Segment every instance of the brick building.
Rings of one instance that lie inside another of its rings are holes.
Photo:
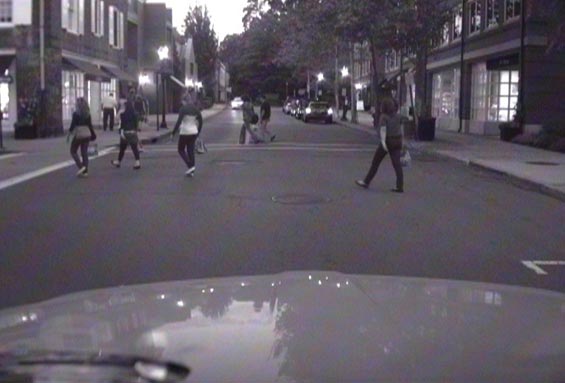
[[[100,99],[111,92],[122,97],[126,96],[129,89],[138,89],[148,97],[151,110],[155,112],[157,75],[164,71],[165,85],[168,96],[167,109],[171,110],[173,105],[170,87],[175,86],[170,76],[173,72],[173,54],[165,61],[158,60],[157,49],[166,45],[172,53],[176,48],[172,23],[172,11],[163,4],[149,4],[142,0],[0,0],[0,70],[5,78],[12,78],[13,82],[0,84],[0,106],[4,113],[4,128],[9,130],[17,120],[18,100],[35,98],[38,102],[38,132],[41,137],[61,134],[68,126],[76,98],[80,96],[86,97],[90,104],[94,124],[101,124]]]

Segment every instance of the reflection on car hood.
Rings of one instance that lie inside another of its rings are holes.
[[[31,349],[67,350],[136,355],[174,361],[189,366],[193,372],[187,381],[210,382],[375,382],[562,382],[565,369],[565,295],[547,291],[487,284],[425,279],[351,275],[326,272],[292,272],[267,276],[208,279],[115,288],[73,294],[42,303],[0,311],[0,351]]]

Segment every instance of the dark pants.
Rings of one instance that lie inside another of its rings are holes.
[[[396,188],[402,190],[403,190],[403,172],[400,160],[402,148],[402,137],[386,137],[386,143],[396,175]],[[370,184],[376,174],[380,164],[387,154],[387,153],[380,144],[374,156],[371,167],[364,180],[366,184]]]
[[[342,114],[342,118],[340,118],[344,121],[348,120],[347,119],[348,106],[345,106],[344,104]]]
[[[178,142],[178,152],[181,157],[189,169],[195,166],[195,143],[198,136],[196,135],[180,135]]]
[[[138,142],[139,144],[138,138],[136,133],[132,134],[126,133],[124,134],[126,139],[121,138],[120,143],[118,161],[122,162],[123,156],[124,158],[125,151],[128,145],[130,146],[134,154],[135,160],[139,160],[140,158],[138,147]]]
[[[76,164],[79,169],[85,166],[88,171],[88,148],[90,139],[80,139],[82,140],[73,139],[71,143],[70,150],[71,155]],[[77,153],[80,147],[81,152],[82,162]]]
[[[103,111],[103,129],[105,132],[108,126],[108,118],[109,120],[109,127],[110,131],[113,131],[114,127],[114,109],[112,108],[104,108]]]

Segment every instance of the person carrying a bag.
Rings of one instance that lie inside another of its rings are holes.
[[[243,103],[242,107],[243,117],[243,125],[241,129],[240,138],[240,143],[245,143],[245,133],[249,134],[252,139],[252,143],[259,143],[263,142],[253,130],[251,127],[252,124],[257,124],[259,121],[258,115],[254,111],[253,105],[249,96],[246,95],[242,97]]]
[[[403,172],[401,162],[401,157],[403,146],[403,135],[402,116],[397,112],[398,108],[396,102],[391,98],[386,98],[381,105],[381,116],[379,122],[380,144],[377,149],[373,159],[372,164],[366,176],[363,180],[357,180],[356,184],[364,188],[368,188],[377,171],[380,164],[386,155],[389,154],[396,174],[396,187],[392,191],[400,193],[404,192],[403,185]]]
[[[82,96],[76,99],[76,109],[73,113],[72,120],[67,138],[67,143],[72,138],[70,149],[70,153],[78,168],[77,176],[82,177],[88,177],[88,148],[90,141],[96,141],[96,135],[93,129],[90,112],[90,109],[87,102]],[[77,152],[80,147],[82,160],[79,157]]]
[[[127,146],[130,146],[134,155],[135,161],[133,169],[137,170],[141,168],[140,161],[140,156],[138,148],[138,120],[134,108],[133,102],[129,99],[125,104],[124,112],[120,115],[121,121],[119,132],[120,134],[120,142],[118,160],[112,160],[111,163],[114,167],[119,168],[123,159]]]
[[[173,140],[176,133],[179,132],[178,147],[178,152],[189,169],[184,174],[193,178],[196,169],[195,164],[195,142],[202,128],[203,122],[202,115],[198,108],[190,97],[185,97],[183,104],[179,112],[178,118],[171,136],[171,140]]]

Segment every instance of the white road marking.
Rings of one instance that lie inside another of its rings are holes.
[[[13,154],[8,154],[0,156],[0,160],[4,160],[7,159],[22,156],[26,154],[27,153],[11,153]]]
[[[76,165],[73,160],[69,160],[56,164],[34,171],[10,178],[0,182],[0,190],[8,188],[24,182],[67,167]],[[116,148],[107,148],[99,151],[98,155],[89,159],[92,160],[107,155],[112,152]]]
[[[231,150],[236,151],[310,151],[333,152],[373,152],[376,150],[376,146],[366,145],[344,146],[343,144],[339,145],[283,145],[279,146],[269,145],[262,146],[260,145],[256,146],[232,144],[207,144],[208,151],[227,151]],[[145,152],[177,152],[177,147],[162,147],[160,148],[147,148]]]
[[[542,268],[539,266],[565,266],[565,261],[541,261],[537,260],[539,261],[522,261],[522,264],[526,267],[537,273],[535,274],[542,275],[548,275],[548,272],[547,272]]]

